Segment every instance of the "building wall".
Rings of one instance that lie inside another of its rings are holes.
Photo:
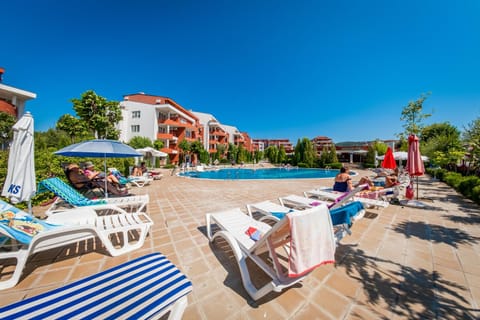
[[[170,163],[178,163],[181,152],[178,143],[184,139],[191,141],[198,140],[203,141],[199,133],[200,126],[197,117],[174,101],[172,99],[158,96],[148,95],[140,93],[123,96],[125,100],[119,103],[122,111],[123,120],[117,126],[121,130],[120,139],[127,142],[135,136],[139,136],[146,137],[153,141],[161,139],[164,143],[164,147],[161,151],[165,152],[169,155]]]
[[[4,69],[0,67],[0,102],[1,100],[0,108],[0,112],[6,112],[14,116],[18,119],[23,116],[26,111],[25,109],[26,105],[26,101],[37,98],[35,93],[34,93],[4,84],[2,78],[5,71]]]

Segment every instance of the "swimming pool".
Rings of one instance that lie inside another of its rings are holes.
[[[179,173],[179,176],[194,178],[225,180],[239,180],[262,179],[302,179],[325,178],[333,178],[340,171],[335,169],[322,169],[300,168],[260,168],[256,169],[238,168],[226,168],[221,169],[202,171],[192,171]]]

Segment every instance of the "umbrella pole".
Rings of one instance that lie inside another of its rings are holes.
[[[108,189],[107,180],[108,180],[107,178],[108,176],[106,168],[106,155],[104,155],[104,167],[105,179],[104,177],[105,185],[105,199],[108,199]]]
[[[419,198],[419,189],[418,176],[416,176],[416,181],[417,179],[416,183],[417,181],[417,201]]]

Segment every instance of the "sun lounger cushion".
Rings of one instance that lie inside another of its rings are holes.
[[[7,234],[24,244],[29,244],[34,236],[39,233],[56,227],[56,225],[47,223],[46,222],[36,218],[29,214],[5,202],[1,201],[0,204],[0,232]]]
[[[70,203],[75,206],[86,206],[100,204],[105,204],[106,202],[104,199],[94,200],[89,199],[84,196],[57,177],[56,177],[43,180],[39,183],[38,192],[50,191],[64,199]]]
[[[115,267],[42,294],[0,308],[0,319],[7,319],[137,319],[157,318],[168,311],[179,299],[183,299],[192,289],[192,283],[165,256],[159,253],[152,253],[122,264]]]
[[[331,217],[333,225],[337,225],[344,224],[351,225],[351,219],[355,216],[362,210],[364,210],[364,207],[362,203],[358,201],[354,201],[338,208],[330,210]]]

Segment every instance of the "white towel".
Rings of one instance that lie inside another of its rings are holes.
[[[314,208],[302,211],[298,211],[286,214],[288,215],[291,235],[290,245],[289,268],[289,277],[299,277],[309,272],[320,265],[330,263],[334,263],[335,243],[332,224],[328,208],[324,203]]]

